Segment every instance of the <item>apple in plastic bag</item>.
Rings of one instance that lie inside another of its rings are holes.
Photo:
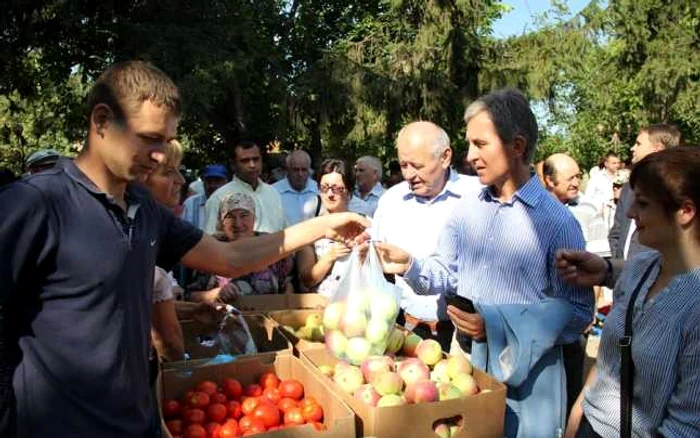
[[[380,319],[388,322],[389,323],[393,323],[398,315],[399,311],[399,306],[393,295],[389,293],[379,292],[371,296],[370,307],[372,319]]]
[[[338,329],[342,318],[345,312],[345,303],[341,302],[333,302],[328,305],[325,310],[323,316],[323,326],[328,330],[333,330]]]
[[[387,321],[380,319],[372,318],[367,325],[366,331],[365,335],[368,341],[374,344],[380,344],[387,340],[391,327]]]
[[[337,330],[332,330],[326,334],[325,338],[325,342],[328,349],[335,357],[341,358],[345,356],[347,348],[348,341],[345,335],[341,331]]]
[[[355,365],[360,365],[368,357],[370,353],[371,345],[369,341],[363,337],[354,337],[349,339],[348,338],[345,354],[349,362]]]

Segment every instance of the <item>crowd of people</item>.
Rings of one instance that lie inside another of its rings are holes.
[[[630,428],[634,436],[700,436],[700,300],[693,293],[700,285],[700,148],[680,146],[681,134],[673,125],[655,124],[642,128],[632,149],[631,165],[623,170],[619,155],[611,151],[591,173],[583,193],[580,165],[570,156],[560,152],[533,164],[538,142],[538,124],[525,96],[514,88],[497,91],[473,101],[463,114],[469,148],[457,172],[449,136],[436,122],[410,122],[399,131],[391,164],[367,155],[350,162],[330,156],[314,167],[307,151],[294,150],[284,157],[284,169],[263,174],[264,146],[242,140],[231,147],[231,175],[226,165],[210,162],[189,185],[179,170],[184,150],[175,137],[182,110],[177,86],[158,68],[143,62],[123,62],[110,67],[97,80],[88,97],[89,132],[82,152],[73,160],[48,150],[35,154],[31,174],[0,189],[0,436],[76,436],[89,429],[96,436],[154,436],[157,424],[152,401],[152,367],[159,361],[184,360],[185,352],[179,320],[193,318],[215,327],[224,308],[244,295],[316,292],[331,298],[347,272],[351,250],[375,244],[385,272],[402,290],[398,323],[426,338],[436,339],[447,353],[468,355],[474,364],[507,384],[506,437],[608,437]],[[597,367],[584,376],[585,342],[602,286],[611,288],[612,308],[604,328]],[[632,373],[622,374],[618,340],[632,338],[625,325],[633,329]],[[450,294],[473,300],[475,313],[446,304]]]

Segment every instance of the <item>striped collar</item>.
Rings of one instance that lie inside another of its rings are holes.
[[[522,202],[530,207],[535,207],[538,203],[543,193],[547,194],[541,185],[536,174],[533,174],[527,182],[517,189],[510,201],[503,203],[506,204],[513,204],[514,200],[518,199]],[[500,202],[493,192],[491,186],[488,186],[483,189],[479,195],[479,199],[491,202]]]

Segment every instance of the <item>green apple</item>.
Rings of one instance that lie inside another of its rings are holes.
[[[458,388],[462,393],[464,395],[473,395],[479,392],[478,386],[473,376],[469,374],[459,374],[452,380],[452,384]]]
[[[386,351],[392,353],[398,353],[401,349],[403,347],[405,336],[404,332],[398,328],[394,328],[391,333],[387,342]]]
[[[464,374],[472,374],[472,366],[468,359],[459,353],[458,355],[449,356],[447,370],[450,379],[454,379],[457,375]]]
[[[371,317],[374,319],[381,319],[390,323],[394,322],[399,312],[399,307],[397,302],[391,294],[387,293],[378,293],[373,295],[370,302]]]
[[[450,426],[449,424],[450,432],[450,436],[452,437],[456,437],[460,429],[460,427],[459,426],[455,424],[451,424]]]
[[[406,336],[402,347],[402,351],[404,356],[409,357],[416,357],[416,348],[421,341],[423,339],[415,333],[409,332]]]
[[[435,425],[434,430],[435,434],[440,438],[451,438],[451,431],[449,426],[445,423],[439,423]]]
[[[451,380],[448,373],[448,359],[443,359],[435,364],[431,373],[431,380],[438,382],[448,382]]]
[[[309,315],[308,315],[305,322],[305,326],[308,327],[315,328],[321,326],[323,318],[321,314],[319,313],[313,313]]]
[[[405,405],[407,403],[402,396],[394,394],[384,396],[378,401],[377,406],[380,407],[385,407]]]
[[[367,319],[364,313],[360,312],[352,311],[348,309],[341,322],[343,333],[349,338],[354,337],[363,336],[367,327]]]
[[[366,359],[367,359],[370,353],[371,344],[363,337],[354,337],[349,339],[348,339],[345,353],[348,361],[354,365],[359,365]]]
[[[446,382],[441,382],[437,384],[439,396],[439,400],[445,400],[461,398],[462,394],[460,390],[455,386],[450,383]]]
[[[298,338],[310,341],[311,339],[312,341],[313,334],[313,330],[315,330],[311,327],[304,326],[297,330],[296,335]]]
[[[345,303],[341,302],[334,302],[329,304],[326,308],[324,312],[323,319],[323,323],[324,327],[328,330],[334,330],[339,328],[340,322],[342,317],[345,312]]]
[[[385,320],[373,318],[368,323],[365,335],[368,341],[372,343],[377,344],[381,343],[386,340],[387,336],[389,335],[390,325]]]
[[[416,348],[416,353],[419,359],[429,366],[432,366],[436,364],[442,359],[443,355],[442,349],[440,343],[432,339],[425,339],[420,342]]]

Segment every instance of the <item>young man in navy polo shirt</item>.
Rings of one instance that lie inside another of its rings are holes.
[[[324,216],[276,233],[259,237],[254,244],[246,242],[221,243],[177,218],[154,202],[147,192],[132,182],[142,178],[164,159],[164,145],[175,137],[181,110],[179,93],[173,82],[161,71],[145,62],[126,62],[109,67],[98,79],[89,95],[89,132],[85,148],[75,160],[61,159],[55,168],[2,188],[0,201],[0,436],[39,437],[49,436],[142,437],[153,435],[150,426],[154,411],[149,398],[148,359],[153,271],[155,264],[168,270],[179,261],[189,267],[232,277],[257,270],[322,237],[350,239],[368,224],[362,217],[352,214]]]

